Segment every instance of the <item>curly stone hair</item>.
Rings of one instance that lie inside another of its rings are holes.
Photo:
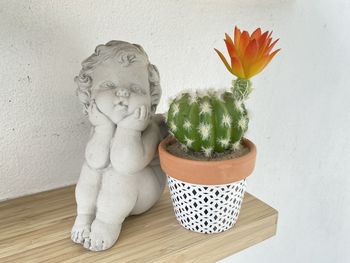
[[[152,100],[152,111],[155,112],[161,96],[161,91],[159,71],[156,66],[150,63],[147,55],[143,48],[139,45],[121,41],[112,40],[104,45],[98,45],[96,48],[94,53],[82,62],[82,68],[78,76],[75,77],[74,80],[78,86],[76,93],[84,107],[85,114],[87,114],[87,110],[90,104],[91,98],[91,92],[93,81],[91,74],[96,67],[97,66],[106,60],[110,58],[116,57],[118,62],[125,66],[127,66],[134,62],[135,58],[135,54],[141,55],[148,63],[148,71],[150,87],[150,92]]]

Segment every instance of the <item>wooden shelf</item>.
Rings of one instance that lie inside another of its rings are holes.
[[[73,243],[70,239],[70,230],[74,221],[76,210],[74,195],[74,186],[60,189],[11,200],[0,203],[0,262],[24,262],[28,263],[35,262],[133,262],[215,262],[275,235],[278,215],[277,211],[248,193],[246,193],[239,220],[233,228],[223,233],[208,235],[196,233],[186,230],[177,223],[171,204],[168,191],[164,193],[160,201],[149,211],[143,215],[130,217],[124,223],[120,237],[115,246],[105,252],[91,252],[86,250],[81,246]]]

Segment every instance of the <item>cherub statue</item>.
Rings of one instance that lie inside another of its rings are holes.
[[[161,88],[159,82],[159,74],[157,68],[150,63],[147,55],[141,46],[121,41],[111,41],[104,45],[96,46],[95,53],[82,62],[82,69],[75,79],[78,86],[77,95],[82,103],[92,125],[92,132],[85,151],[85,159],[76,188],[77,216],[71,232],[71,239],[76,242],[93,251],[101,251],[109,248],[117,241],[123,221],[127,216],[140,214],[148,210],[156,203],[164,189],[166,178],[160,167],[157,152],[158,143],[166,134],[161,130],[162,122],[161,115],[154,114],[161,95]]]

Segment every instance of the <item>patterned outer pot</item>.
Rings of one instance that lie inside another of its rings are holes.
[[[197,161],[179,158],[166,151],[166,146],[175,139],[168,137],[159,144],[159,151],[161,166],[168,176],[168,183],[176,217],[180,224],[187,229],[198,232],[205,233],[217,233],[222,232],[230,228],[236,223],[240,210],[246,188],[246,182],[245,178],[251,174],[255,166],[256,152],[256,146],[250,141],[243,138],[243,143],[250,149],[249,153],[241,157],[233,159],[220,161]]]

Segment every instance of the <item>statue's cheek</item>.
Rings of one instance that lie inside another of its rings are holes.
[[[150,111],[151,107],[151,100],[150,96],[132,96],[134,97],[130,97],[129,102],[129,113],[133,112],[135,110],[140,107],[144,105],[145,106],[149,108]]]
[[[109,94],[109,92],[102,92],[98,94],[97,94],[94,99],[99,110],[103,113],[108,116],[112,113],[113,109],[113,98],[112,94]]]

